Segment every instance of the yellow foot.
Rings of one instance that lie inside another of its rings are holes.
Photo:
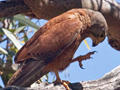
[[[58,74],[58,70],[54,70],[56,77],[56,81],[52,82],[55,83],[63,84],[66,89],[66,90],[70,90],[69,86],[67,85],[71,82],[67,81],[62,81],[59,76]]]
[[[67,85],[71,82],[67,81],[58,80],[53,82],[53,83],[59,84],[57,83],[62,84],[63,84],[66,89],[66,90],[70,90],[69,86]]]
[[[78,57],[72,60],[72,62],[78,61],[79,62],[79,66],[83,69],[82,65],[83,67],[82,62],[84,60],[92,58],[90,56],[96,52],[97,51],[92,51],[94,52],[90,52],[87,54],[82,56],[78,56]]]
[[[70,90],[70,89],[68,85],[70,82],[68,81],[62,81],[62,83],[66,89],[66,90]]]

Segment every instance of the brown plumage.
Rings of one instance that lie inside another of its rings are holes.
[[[90,37],[93,41],[93,46],[95,46],[97,45],[104,40],[106,35],[105,35],[107,31],[107,25],[106,21],[102,15],[101,13],[95,11],[84,9],[72,9],[50,20],[34,34],[34,36],[26,42],[26,43],[18,52],[15,57],[15,62],[17,63],[21,63],[21,67],[16,72],[9,81],[8,80],[7,86],[15,85],[18,86],[22,86],[26,87],[29,86],[44,75],[51,71],[55,72],[55,73],[57,77],[56,82],[58,82],[60,83],[61,81],[58,75],[58,71],[63,71],[67,66],[68,68],[69,64],[73,62],[78,60],[80,62],[80,66],[82,66],[81,63],[82,60],[85,59],[89,58],[90,56],[84,58],[78,57],[77,60],[72,60],[74,54],[80,44],[86,37]]]

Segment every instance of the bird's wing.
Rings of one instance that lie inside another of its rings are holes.
[[[41,77],[49,72],[50,70],[49,68],[45,68],[51,61],[59,55],[68,47],[73,43],[77,36],[80,32],[78,32],[82,29],[80,27],[82,26],[80,21],[76,19],[72,20],[73,19],[67,20],[61,22],[58,24],[54,25],[54,27],[53,27],[37,38],[34,42],[30,44],[26,47],[25,45],[22,51],[21,49],[21,53],[19,53],[18,57],[17,62],[21,62],[19,61],[22,60],[26,59],[21,66],[8,82],[7,85],[8,86],[14,85],[19,86],[28,86],[30,85]],[[20,59],[21,57],[25,59]],[[28,54],[29,52],[29,56]],[[34,61],[35,60],[37,61]]]
[[[71,18],[71,19],[76,17],[72,14],[74,13],[65,12],[67,13],[63,13],[63,14],[56,17],[48,21],[44,26],[37,30],[37,31],[26,43],[17,53],[15,57],[15,62],[19,61],[18,62],[20,61],[17,60],[19,55],[24,48],[28,46],[32,43],[34,43],[35,40],[44,33],[52,27],[57,24],[69,18]]]
[[[56,57],[56,55],[58,55],[67,47],[76,39],[77,35],[81,29],[82,25],[82,24],[79,19],[80,18],[75,18],[76,17],[72,14],[71,16],[69,15],[70,17],[74,17],[74,18],[71,18],[63,19],[59,22],[53,24],[54,25],[49,26],[45,26],[51,23],[52,24],[52,21],[51,19],[46,25],[42,27],[41,31],[40,30],[36,32],[34,36],[29,40],[27,42],[21,49],[18,53],[15,58],[15,62],[18,62],[16,63],[29,59],[29,58],[33,58],[40,57],[38,58],[43,59],[45,60],[51,57]],[[43,31],[42,33],[39,32]],[[46,29],[48,30],[45,30]],[[56,54],[57,53],[59,54]],[[51,56],[52,55],[54,56]]]

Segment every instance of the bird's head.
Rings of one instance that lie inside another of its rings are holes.
[[[90,13],[91,17],[90,15],[91,22],[90,33],[89,37],[93,40],[93,46],[97,46],[98,44],[104,40],[107,34],[108,26],[107,28],[107,23],[103,15],[99,12],[90,10],[91,14]]]

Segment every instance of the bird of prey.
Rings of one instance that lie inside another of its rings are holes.
[[[87,59],[91,57],[89,56],[95,52],[88,53],[87,55],[86,55],[82,57],[82,56],[77,57],[76,59],[72,59],[74,54],[76,51],[81,42],[87,37],[89,37],[91,38],[93,42],[93,46],[97,46],[98,44],[104,40],[107,33],[107,25],[106,21],[101,13],[94,11],[86,9],[72,9],[50,20],[33,35],[18,52],[15,57],[14,61],[21,64],[21,66],[15,73],[8,82],[7,85],[8,86],[14,85],[17,86],[27,87],[49,72],[55,72],[56,77],[56,81],[54,82],[62,83],[62,81],[59,76],[57,72],[62,71],[70,65],[70,63],[74,62],[75,61],[79,61],[80,66],[82,67],[81,61],[84,59]]]

